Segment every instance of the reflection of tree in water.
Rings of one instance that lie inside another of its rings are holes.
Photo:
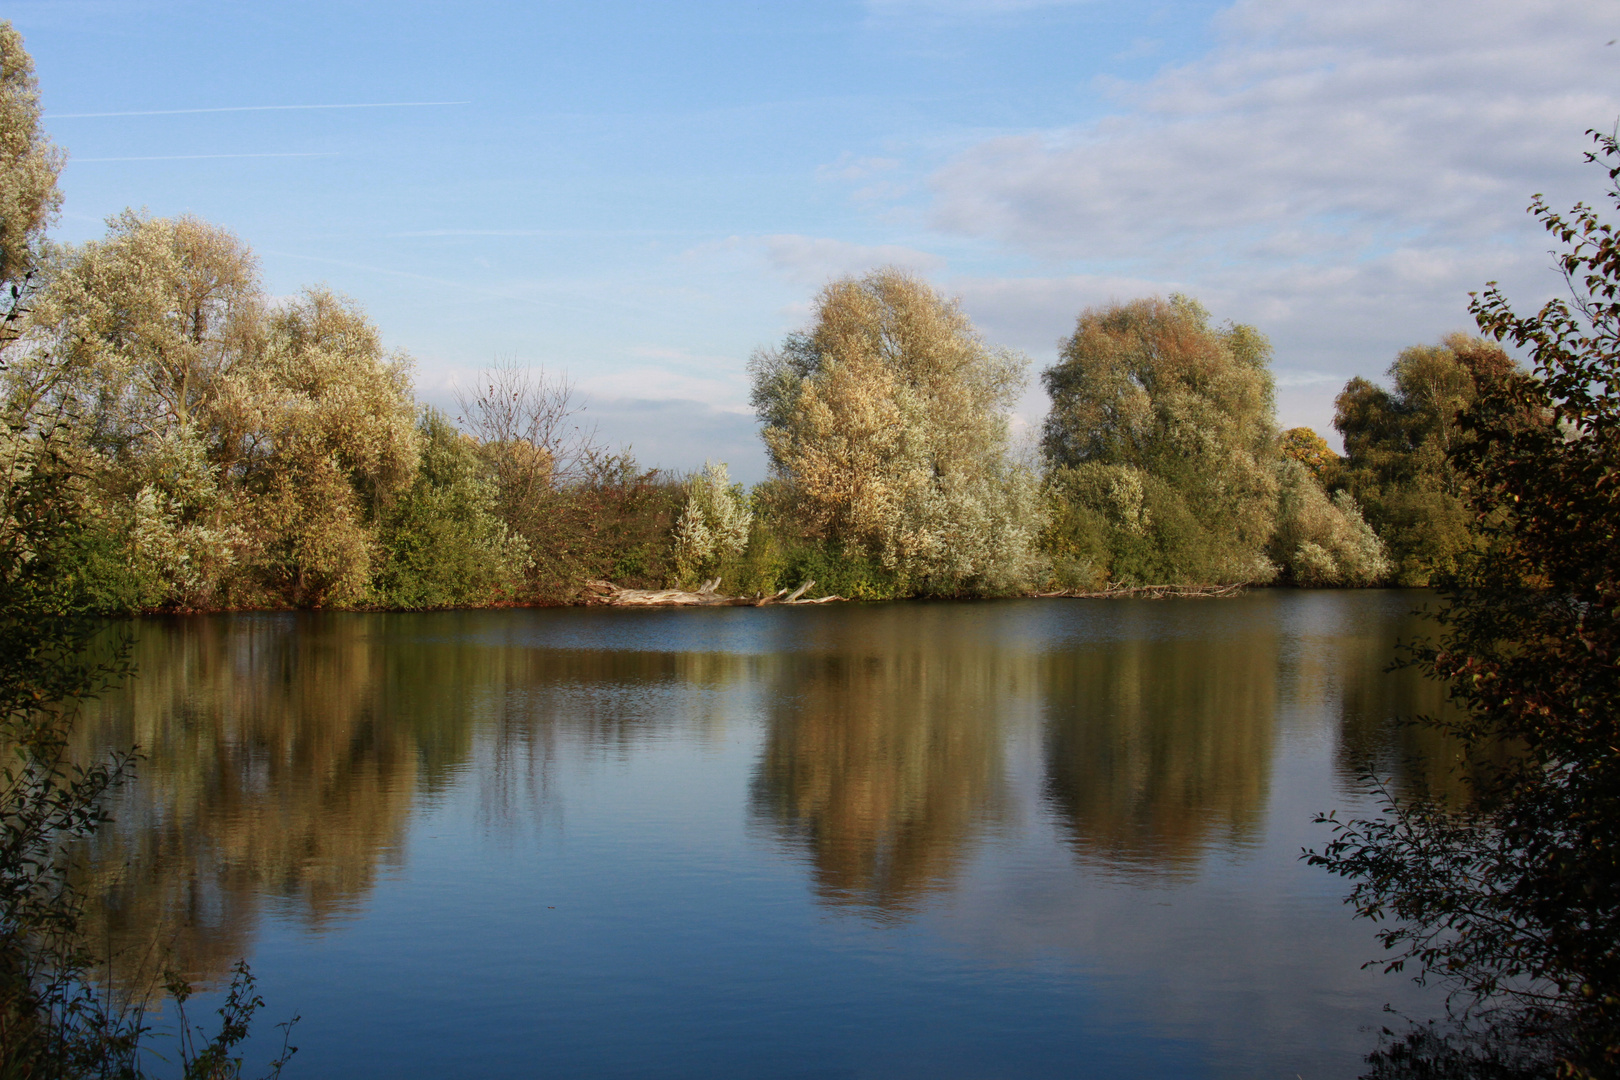
[[[1278,656],[1275,627],[1210,638],[1120,641],[1044,658],[1041,690],[1046,703],[1047,798],[1082,856],[1117,869],[1181,870],[1194,864],[1213,843],[1243,843],[1255,835],[1260,825],[1273,754]]]
[[[1460,742],[1430,728],[1406,722],[1416,715],[1441,716],[1450,710],[1445,686],[1410,667],[1389,670],[1397,654],[1396,643],[1437,636],[1439,625],[1406,609],[1419,606],[1416,600],[1386,618],[1367,621],[1337,641],[1338,706],[1340,731],[1335,750],[1335,768],[1347,788],[1362,788],[1361,776],[1370,768],[1380,776],[1393,778],[1398,789],[1407,797],[1428,796],[1444,804],[1461,805],[1468,801],[1473,776],[1502,762],[1501,747],[1478,748],[1469,754]],[[1418,593],[1431,604],[1434,598]]]
[[[398,866],[409,813],[419,798],[471,781],[487,822],[503,829],[539,815],[551,761],[565,735],[598,752],[620,753],[654,729],[703,713],[705,687],[724,685],[745,670],[738,658],[714,655],[531,648],[481,631],[511,625],[512,612],[395,616],[302,614],[147,621],[135,646],[138,677],[96,707],[80,730],[84,751],[139,744],[145,754],[109,825],[89,848],[90,895],[106,897],[90,913],[92,937],[116,955],[124,975],[139,979],[167,961],[194,978],[218,978],[249,948],[264,903],[319,929],[357,910],[383,868]]]
[[[369,889],[380,867],[397,858],[405,820],[426,763],[409,727],[391,722],[383,649],[368,635],[334,633],[307,617],[196,620],[147,627],[135,646],[139,677],[100,707],[86,725],[85,738],[96,747],[139,744],[144,755],[134,782],[115,806],[115,824],[104,830],[91,849],[92,894],[106,897],[91,913],[95,932],[132,976],[141,963],[171,963],[191,977],[214,978],[246,951],[263,896],[275,897],[315,928],[343,915]]]
[[[810,856],[818,895],[827,903],[863,905],[889,915],[909,912],[922,895],[947,883],[971,841],[1000,808],[1002,775],[1001,715],[1011,688],[1007,659],[966,641],[935,635],[914,621],[911,632],[867,635],[840,655],[806,655],[788,659],[767,690],[768,738],[753,784],[754,811]]]

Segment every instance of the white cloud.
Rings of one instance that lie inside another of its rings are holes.
[[[704,363],[695,362],[683,354],[678,357],[648,357],[663,361],[655,365],[644,365],[583,376],[577,382],[577,389],[590,400],[675,399],[704,403],[706,407],[721,412],[752,416],[753,412],[747,401],[747,380],[741,375],[742,363],[735,361]],[[677,359],[683,362],[684,371],[672,364]]]
[[[651,394],[618,397],[592,397],[584,417],[594,429],[599,440],[606,445],[630,447],[642,465],[679,471],[700,470],[705,460],[726,461],[735,480],[751,484],[766,478],[765,456],[753,414],[712,408],[705,400],[656,398]]]
[[[1330,416],[1334,377],[1380,373],[1400,347],[1470,326],[1466,294],[1495,279],[1525,308],[1561,287],[1548,269],[1553,242],[1523,211],[1533,192],[1544,191],[1555,207],[1602,199],[1602,173],[1581,161],[1588,128],[1611,128],[1620,114],[1620,46],[1620,9],[1599,0],[1450,0],[1425,6],[1390,0],[1327,4],[1314,0],[1242,0],[1218,18],[1219,43],[1210,54],[1139,84],[1111,84],[1117,112],[1097,123],[988,140],[960,154],[932,176],[934,227],[1074,273],[962,283],[968,308],[988,331],[1013,335],[1009,343],[1051,354],[1040,342],[1066,333],[1085,304],[1179,289],[1197,294],[1218,317],[1255,323],[1274,339],[1279,370],[1315,373],[1322,381],[1289,383],[1288,409]]]
[[[1344,381],[1338,374],[1296,369],[1282,369],[1274,372],[1276,386],[1283,388],[1303,387],[1330,384],[1336,387]]]
[[[957,158],[934,177],[937,224],[951,232],[990,236],[1051,259],[1111,259],[1158,267],[1243,259],[1327,263],[1379,251],[1400,240],[1456,245],[1519,230],[1525,197],[1551,180],[1569,182],[1586,127],[1611,125],[1620,109],[1615,49],[1604,46],[1620,25],[1613,6],[1598,2],[1477,0],[1416,6],[1384,0],[1330,6],[1311,0],[1245,0],[1222,17],[1223,44],[1199,62],[1167,70],[1146,85],[1115,87],[1123,112],[1086,128],[992,139]]]
[[[988,340],[1031,353],[1036,359],[1048,361],[1055,355],[1058,341],[1073,332],[1078,315],[1085,308],[1146,295],[1161,294],[1176,289],[1176,285],[1139,277],[1076,274],[1057,277],[1010,278],[957,277],[950,280],[943,291],[961,298],[965,310]]]
[[[897,266],[923,273],[941,269],[947,260],[940,256],[903,245],[863,245],[834,239],[788,234],[760,237],[768,264],[773,270],[795,284],[818,286],[838,277],[863,273],[879,266]]]

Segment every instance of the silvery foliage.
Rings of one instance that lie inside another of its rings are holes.
[[[780,349],[757,352],[752,363],[753,392],[773,470],[786,483],[801,525],[821,539],[874,558],[917,591],[939,593],[1010,591],[1030,586],[1043,570],[1035,543],[1044,520],[1036,478],[1010,455],[1007,413],[1023,384],[1027,361],[1019,354],[987,346],[958,307],[915,278],[892,268],[829,284],[817,298],[815,323],[803,333],[790,335]]]
[[[1285,457],[1277,464],[1279,495],[1277,526],[1270,545],[1271,557],[1280,563],[1296,584],[1306,586],[1365,586],[1374,584],[1389,575],[1391,567],[1383,544],[1364,519],[1354,498],[1348,492],[1338,491],[1331,499],[1301,463]]]
[[[1110,480],[1109,499],[1122,527],[1134,535],[1143,535],[1152,523],[1152,516],[1144,504],[1145,489],[1141,470],[1126,466],[1120,468],[1117,475]]]
[[[130,535],[133,572],[142,585],[143,601],[155,605],[166,602],[190,606],[205,603],[220,574],[234,563],[244,539],[242,531],[217,512],[229,498],[218,488],[218,469],[209,463],[205,446],[188,427],[180,427],[151,439],[137,466],[144,475],[133,502]]]
[[[677,572],[682,580],[691,580],[711,567],[723,557],[739,555],[746,546],[753,515],[743,485],[730,482],[727,464],[706,463],[703,474],[692,477],[688,484],[687,501],[675,529],[675,551]]]
[[[1155,527],[1137,513],[1128,483],[1146,478],[1164,486],[1197,523],[1203,538],[1190,546],[1202,552],[1205,564],[1195,571],[1210,580],[1264,582],[1275,576],[1276,568],[1262,551],[1272,531],[1278,492],[1270,463],[1275,454],[1275,415],[1270,343],[1255,328],[1237,324],[1212,325],[1207,311],[1189,296],[1173,295],[1168,299],[1143,299],[1084,311],[1055,364],[1041,375],[1053,404],[1043,427],[1042,452],[1049,470],[1093,465],[1127,467],[1109,500],[1111,512],[1125,531],[1138,536]]]

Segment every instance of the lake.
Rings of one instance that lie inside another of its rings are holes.
[[[1397,640],[1423,631],[1424,592],[1263,590],[1227,600],[1042,600],[683,610],[555,609],[396,614],[255,614],[141,620],[134,624],[138,679],[94,707],[81,733],[89,747],[140,746],[146,757],[92,853],[95,939],[109,943],[126,978],[166,961],[216,987],[239,956],[250,960],[265,1001],[253,1053],[267,1057],[277,1021],[300,1013],[290,1077],[1354,1077],[1388,1004],[1426,1016],[1439,1002],[1401,976],[1360,969],[1380,948],[1341,901],[1346,884],[1300,862],[1300,849],[1325,841],[1314,812],[1362,807],[1358,769],[1372,760],[1402,784],[1454,791],[1445,748],[1393,721],[1443,706],[1441,689],[1410,672],[1386,673]]]

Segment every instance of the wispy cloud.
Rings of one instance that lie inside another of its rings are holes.
[[[70,163],[125,162],[230,159],[257,158],[300,158],[340,156],[338,152],[275,152],[273,153],[246,153],[130,156],[100,157],[70,157]]]
[[[645,236],[690,236],[700,231],[695,229],[555,229],[509,228],[480,229],[476,228],[438,228],[393,232],[384,234],[389,238],[502,237],[579,237],[612,236],[636,237]]]
[[[580,390],[594,398],[613,400],[672,400],[701,401],[717,412],[752,417],[753,411],[746,398],[747,382],[740,376],[741,360],[729,362],[724,370],[712,370],[719,365],[697,365],[695,370],[676,370],[666,361],[653,365],[642,365],[610,372],[585,374],[578,382]]]
[[[1193,260],[1335,263],[1382,254],[1397,246],[1469,245],[1519,229],[1526,197],[1553,178],[1567,179],[1580,155],[1582,129],[1611,122],[1620,104],[1613,51],[1602,48],[1614,21],[1608,5],[1590,0],[1455,0],[1415,11],[1401,0],[1367,0],[1347,8],[1303,0],[1243,0],[1224,16],[1222,46],[1205,59],[1167,71],[1146,84],[1117,87],[1122,111],[1104,122],[1075,129],[995,139],[968,151],[935,176],[937,222],[949,231],[993,236],[1052,259],[1119,259],[1183,267]]]
[[[1303,370],[1279,370],[1274,373],[1276,386],[1283,388],[1331,385],[1340,385],[1346,380],[1342,374]]]
[[[653,306],[634,302],[618,295],[606,295],[585,289],[561,289],[541,282],[511,281],[504,287],[492,287],[458,279],[437,277],[400,269],[292,252],[267,250],[262,253],[268,256],[331,266],[410,281],[419,282],[493,300],[544,307],[591,316],[599,316],[604,307],[646,315],[665,316],[668,312]]]
[[[558,235],[559,231],[542,229],[473,229],[445,228],[394,232],[385,235],[390,238],[486,237],[522,237]]]
[[[418,102],[392,102],[239,106],[92,112],[46,114],[46,120],[202,114],[245,112],[365,109],[455,106],[472,104],[470,101],[422,101]]]
[[[1322,381],[1282,383],[1320,398],[1348,373],[1381,371],[1401,347],[1468,326],[1467,292],[1497,278],[1524,304],[1538,303],[1560,283],[1547,271],[1547,240],[1523,211],[1532,192],[1545,191],[1556,206],[1598,195],[1601,174],[1581,164],[1585,127],[1608,127],[1620,111],[1612,6],[1599,0],[1445,0],[1417,9],[1404,0],[1363,0],[1351,5],[1324,5],[1315,0],[1240,0],[1217,20],[1221,41],[1208,55],[1139,83],[1114,85],[1118,111],[1099,122],[990,140],[962,153],[932,177],[934,225],[947,234],[982,238],[995,250],[1021,252],[1057,270],[1126,275],[1143,283],[1138,294],[1193,291],[1219,317],[1254,323],[1273,338],[1280,369],[1323,373]],[[1055,327],[1074,316],[1076,298],[1096,303],[1095,291],[1011,282],[1000,302],[1015,305],[1029,325]]]
[[[834,278],[863,273],[880,266],[894,265],[926,273],[943,269],[947,260],[936,254],[901,245],[864,245],[828,238],[786,234],[761,237],[766,257],[772,269],[789,280],[799,284],[818,285]]]
[[[854,181],[865,180],[877,174],[897,169],[901,163],[898,159],[893,158],[869,156],[858,157],[846,151],[835,162],[818,166],[816,170],[817,180],[835,180]]]

